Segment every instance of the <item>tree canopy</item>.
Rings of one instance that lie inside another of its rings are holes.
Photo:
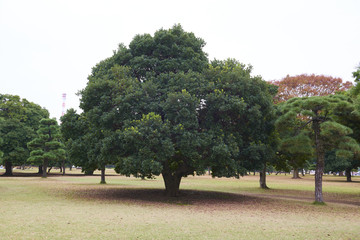
[[[343,82],[341,78],[336,78],[329,76],[310,74],[312,75],[304,74],[294,76],[287,76],[280,80],[275,81],[271,81],[271,83],[279,87],[276,95],[274,99],[275,103],[282,102],[286,101],[294,97],[300,97],[323,96],[334,94],[340,91],[345,91],[349,89],[353,86],[352,82]]]
[[[113,56],[102,61],[93,68],[89,80],[94,79],[98,77],[102,78],[107,75],[111,78],[113,75],[109,71],[115,64],[130,67],[132,76],[140,80],[144,80],[152,76],[157,76],[164,73],[169,73],[186,72],[191,71],[200,72],[207,67],[208,62],[207,55],[203,50],[206,42],[202,39],[197,37],[192,33],[185,32],[180,25],[174,25],[172,28],[167,30],[161,29],[155,32],[153,37],[149,34],[137,34],[130,43],[128,48],[121,43],[118,48],[114,53]]]

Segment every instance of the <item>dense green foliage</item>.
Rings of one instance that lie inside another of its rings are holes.
[[[131,42],[128,48],[120,43],[118,50],[114,52],[113,56],[101,62],[95,66],[89,79],[90,80],[107,76],[111,78],[113,75],[109,70],[115,65],[128,66],[131,70],[131,76],[135,77],[139,80],[144,80],[165,73],[189,72],[188,71],[200,72],[207,67],[208,61],[207,56],[202,49],[205,45],[205,41],[197,37],[192,33],[185,32],[180,25],[176,25],[168,30],[161,29],[155,32],[154,37],[149,34],[136,35]]]
[[[7,94],[0,94],[0,132],[1,134],[0,149],[3,154],[1,161],[6,167],[6,175],[12,175],[12,166],[25,164],[29,156],[29,150],[26,144],[35,137],[39,126],[39,122],[42,118],[50,116],[49,115],[48,111],[42,108],[38,105],[16,96]]]
[[[60,128],[64,142],[66,147],[68,159],[69,163],[76,166],[81,166],[83,172],[87,175],[93,175],[94,170],[98,169],[97,164],[88,154],[93,146],[94,141],[92,141],[92,134],[89,133],[89,124],[83,114],[79,114],[73,109],[69,109],[61,118],[62,123]]]

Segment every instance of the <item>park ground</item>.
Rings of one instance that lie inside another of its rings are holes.
[[[53,174],[45,179],[17,170],[14,177],[0,177],[0,239],[207,239],[340,239],[349,240],[360,239],[360,177],[354,177],[352,183],[345,182],[345,177],[335,176],[325,176],[323,185],[325,205],[314,205],[314,176],[306,176],[301,179],[291,179],[290,175],[267,176],[269,191],[258,188],[259,176],[246,176],[239,179],[229,178],[212,178],[208,176],[193,176],[182,179],[181,187],[181,196],[177,198],[166,197],[163,193],[164,186],[161,176],[151,180],[144,180],[120,176],[107,169],[107,185],[99,185],[100,176],[82,176],[78,170],[68,171],[66,175]]]

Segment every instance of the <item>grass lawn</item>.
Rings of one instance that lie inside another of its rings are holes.
[[[0,177],[0,239],[345,239],[360,239],[360,178],[355,176],[353,183],[345,183],[345,177],[324,176],[324,199],[328,203],[324,206],[313,205],[314,195],[314,177],[310,176],[295,180],[289,175],[276,176],[272,175],[267,178],[270,190],[263,190],[258,187],[258,176],[247,176],[240,179],[216,179],[206,176],[183,178],[181,185],[181,196],[177,198],[168,198],[163,195],[164,184],[161,177],[151,180],[143,180],[119,176],[108,170],[107,185],[99,185],[100,176],[79,176],[79,171],[74,170],[65,176],[51,174],[46,180],[35,176]]]

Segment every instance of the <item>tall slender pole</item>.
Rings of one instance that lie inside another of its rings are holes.
[[[63,101],[62,104],[62,115],[61,115],[62,117],[65,113],[65,105],[66,97],[66,93],[63,93],[62,96]]]

